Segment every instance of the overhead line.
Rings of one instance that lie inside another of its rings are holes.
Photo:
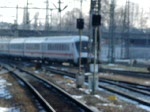
[[[0,8],[12,8],[17,9],[15,8],[24,9],[27,7],[13,7],[1,6]],[[46,8],[33,7],[28,7],[28,9],[39,9],[46,10]],[[49,8],[49,10],[57,10],[54,8]]]

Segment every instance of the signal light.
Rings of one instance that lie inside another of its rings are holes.
[[[78,18],[80,19],[77,19],[77,29],[78,29],[82,30],[84,27],[84,20],[82,18]]]
[[[101,15],[93,15],[92,18],[92,26],[97,26],[101,25]]]

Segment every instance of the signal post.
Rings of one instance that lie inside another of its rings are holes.
[[[93,35],[91,35],[92,41],[93,39],[92,46],[93,44],[93,49],[91,50],[94,50],[93,55],[94,53],[94,58],[93,56],[90,64],[90,73],[88,79],[89,77],[89,88],[91,89],[91,93],[94,94],[95,94],[95,91],[98,87],[98,79],[99,65],[100,59],[99,61],[100,56],[99,58],[100,41],[99,32],[100,32],[99,30],[101,22],[101,15],[99,14],[93,14],[92,17],[92,25]]]
[[[76,84],[77,88],[79,88],[83,86],[84,82],[84,72],[83,72],[81,67],[82,63],[81,56],[82,58],[82,38],[81,40],[82,36],[82,31],[84,28],[84,19],[83,18],[79,18],[78,20],[77,18],[77,28],[79,31],[80,41],[80,45],[79,49],[80,47],[79,52],[79,60],[78,61],[79,65],[77,66],[79,66],[78,70],[78,74],[76,74]]]

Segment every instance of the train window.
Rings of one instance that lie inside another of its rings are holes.
[[[69,50],[69,45],[63,44],[48,44],[48,50],[57,50],[64,51]]]
[[[56,50],[59,50],[59,44],[56,44]]]
[[[63,45],[61,43],[60,48],[61,52],[63,50],[62,47]]]
[[[51,50],[51,44],[48,44],[48,50]]]
[[[23,45],[21,44],[11,44],[10,47],[12,49],[19,49],[17,50],[22,49],[23,49]]]
[[[88,42],[86,41],[82,41],[82,52],[87,52],[88,50]],[[76,42],[76,47],[79,52],[80,49],[80,42]]]
[[[51,44],[51,50],[54,50],[55,47],[54,44]]]
[[[4,49],[4,45],[0,45],[0,49]]]
[[[66,51],[70,50],[69,49],[69,45],[65,44],[62,44],[61,46],[61,50]]]
[[[38,44],[26,44],[26,49],[35,50],[39,50],[40,49],[40,45]]]

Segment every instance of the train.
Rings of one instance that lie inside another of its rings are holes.
[[[68,62],[72,64],[78,65],[80,56],[81,55],[82,64],[83,64],[87,63],[88,53],[88,42],[89,38],[86,36],[50,36],[48,37],[38,37],[12,38],[1,38],[0,41],[0,57],[3,58],[12,58],[19,59],[38,60],[42,60],[42,62],[46,62],[44,61],[51,62],[57,62],[59,63]],[[80,38],[82,43],[81,54],[80,53]]]

